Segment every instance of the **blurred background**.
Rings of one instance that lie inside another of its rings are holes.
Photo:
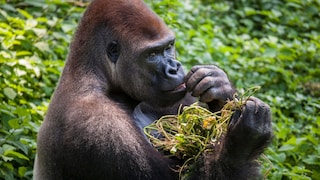
[[[186,0],[182,1],[174,0],[146,0],[152,9],[173,29],[176,34],[177,57],[184,65],[186,71],[195,64],[216,64],[226,71],[233,83],[239,91],[256,86],[262,86],[256,96],[269,104],[272,110],[274,134],[274,140],[259,161],[263,166],[263,172],[265,179],[295,179],[299,180],[320,179],[320,43],[320,0]],[[36,138],[39,127],[45,115],[52,94],[57,84],[67,56],[69,46],[78,23],[88,2],[84,1],[40,0],[0,0],[0,179],[31,179],[36,149]]]

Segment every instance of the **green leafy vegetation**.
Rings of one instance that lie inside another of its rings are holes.
[[[261,90],[255,95],[270,105],[273,117],[274,139],[261,161],[266,179],[320,179],[320,24],[320,0],[210,0],[196,1],[188,0],[179,2],[178,0],[147,0],[148,4],[155,10],[176,33],[177,56],[187,69],[196,64],[216,64],[225,70],[234,84],[239,90],[255,86],[261,86]],[[67,55],[69,44],[86,5],[80,1],[67,2],[60,0],[0,0],[0,179],[31,179],[36,147],[36,137],[38,129],[44,117],[53,91],[57,83]]]

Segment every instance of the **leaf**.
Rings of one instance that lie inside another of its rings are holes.
[[[3,166],[9,169],[9,170],[13,170],[14,168],[12,164],[10,163],[3,163]]]
[[[40,37],[46,34],[47,32],[47,30],[46,29],[36,28],[32,28],[32,31],[39,37]]]
[[[281,48],[280,53],[284,56],[292,56],[294,54],[294,50],[290,48]]]
[[[73,24],[63,24],[62,27],[63,32],[68,33],[66,32],[73,31],[74,31],[75,27]]]
[[[13,150],[16,148],[13,146],[8,144],[4,144],[2,147],[3,152],[7,151],[8,150]]]
[[[3,160],[5,162],[12,161],[14,158],[13,157],[9,157],[2,155],[0,155],[0,156]]]
[[[307,155],[309,156],[305,159],[303,159],[303,163],[304,162],[310,165],[320,165],[320,155]]]
[[[28,29],[36,27],[36,26],[38,22],[34,19],[30,19],[26,20],[26,29]]]
[[[246,15],[249,16],[257,14],[257,11],[254,9],[249,7],[245,7],[244,10]]]
[[[22,154],[13,150],[6,150],[4,153],[5,157],[6,156],[16,157],[20,159],[29,160],[29,158]]]
[[[22,166],[18,168],[18,175],[21,177],[23,177],[27,171],[27,168],[24,166]]]
[[[295,146],[290,144],[286,144],[282,146],[277,150],[280,151],[291,151],[295,149]]]
[[[176,146],[174,146],[170,149],[170,153],[175,154],[177,151]]]
[[[13,145],[17,148],[14,149],[18,149],[21,150],[24,154],[28,154],[28,146],[33,142],[28,141],[30,142],[23,144],[25,138],[22,138],[21,136],[20,141],[22,142],[17,141],[13,141],[9,143]]]
[[[17,94],[12,88],[8,87],[7,87],[3,89],[4,94],[10,99],[13,100],[16,98]]]
[[[32,54],[32,52],[28,51],[17,51],[16,55],[17,57],[22,56],[22,57],[27,56],[31,56]]]
[[[15,111],[13,112],[19,115],[17,116],[23,117],[24,116],[28,116],[30,114],[28,110],[29,109],[26,109],[21,107],[17,107]]]
[[[280,154],[276,154],[275,156],[279,162],[284,162],[286,158],[286,154],[284,153],[278,153]]]
[[[24,16],[28,19],[32,19],[33,18],[32,15],[31,15],[26,11],[21,9],[17,9],[17,10],[20,14]]]
[[[10,4],[6,3],[2,5],[1,3],[1,8],[4,8],[2,9],[9,11],[7,12],[11,11],[14,12],[17,10]],[[1,14],[5,17],[7,17],[8,16],[6,12],[1,10],[0,9],[0,14]]]
[[[9,124],[11,128],[16,129],[20,128],[20,123],[19,119],[12,119],[8,121],[8,125]]]
[[[264,53],[264,56],[272,58],[276,57],[277,53],[277,49],[275,48],[267,47]]]
[[[33,45],[38,48],[40,51],[45,52],[50,52],[51,51],[49,47],[48,43],[44,42],[38,42],[35,44]]]

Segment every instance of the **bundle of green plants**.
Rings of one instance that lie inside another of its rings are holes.
[[[198,158],[204,151],[211,150],[215,147],[215,143],[219,142],[219,138],[226,132],[231,118],[233,114],[236,110],[242,110],[247,100],[261,87],[254,87],[244,92],[240,97],[235,93],[233,100],[228,100],[222,109],[217,112],[212,112],[198,103],[183,107],[182,112],[180,107],[177,115],[167,115],[162,117],[143,129],[153,146],[159,150],[164,152],[170,156],[174,156],[183,161],[184,163],[178,170],[181,176],[181,172],[186,171]]]

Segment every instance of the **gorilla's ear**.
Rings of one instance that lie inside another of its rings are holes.
[[[109,43],[107,47],[107,54],[109,59],[114,63],[116,63],[117,60],[120,54],[120,48],[119,44],[115,41],[113,41]]]

